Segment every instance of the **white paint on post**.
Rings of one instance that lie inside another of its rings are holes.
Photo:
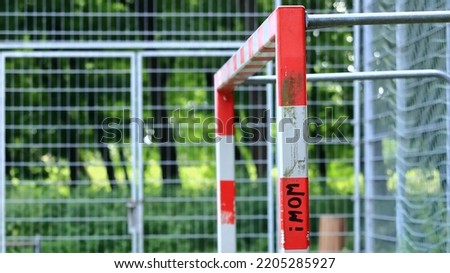
[[[219,252],[222,253],[235,253],[236,251],[236,225],[234,224],[222,224],[218,226],[219,242],[218,240]]]
[[[277,123],[278,129],[277,136],[278,158],[278,165],[279,177],[289,178],[290,177],[307,177],[307,148],[304,128],[306,128],[306,106],[279,106],[277,109]]]
[[[217,182],[217,213],[219,221],[217,235],[218,233],[218,253],[232,253],[236,252],[236,229],[234,212],[224,211],[224,203],[229,203],[231,198],[234,206],[234,202],[235,196],[225,196],[228,194],[235,194],[228,192],[222,193],[222,190],[234,187],[235,172],[234,161],[234,135],[219,135],[216,145]],[[227,197],[227,200],[223,200],[224,197]],[[228,204],[228,210],[230,205]]]
[[[235,174],[234,176],[235,171],[234,156],[235,152],[234,151],[235,147],[234,146],[234,135],[221,135],[216,137],[220,138],[219,139],[216,145],[216,158],[218,169],[217,167],[218,175],[218,180],[235,180]]]
[[[307,168],[307,151],[306,134],[305,130],[307,123],[307,106],[277,106],[277,161],[279,188],[279,196],[282,191],[280,187],[283,179],[307,178],[308,173]],[[280,225],[279,252],[284,253],[300,253],[309,252],[309,247],[305,249],[286,249],[285,229]],[[284,211],[279,211],[278,216],[281,220],[284,216]],[[284,209],[281,206],[280,210]]]

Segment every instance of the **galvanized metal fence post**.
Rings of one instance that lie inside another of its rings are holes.
[[[0,253],[6,253],[6,141],[5,116],[6,112],[5,108],[6,102],[6,90],[5,75],[6,71],[5,66],[5,56],[0,52]]]
[[[136,155],[138,164],[137,167],[137,207],[138,235],[139,233],[137,250],[140,254],[144,252],[144,243],[145,239],[144,228],[144,179],[143,156],[143,146],[145,134],[145,122],[143,114],[143,60],[141,55],[136,52],[134,56],[136,67],[135,71],[136,87],[136,98],[137,118],[142,121],[144,125],[141,129],[140,127],[142,139],[138,139],[137,155]]]
[[[135,60],[133,60],[130,65],[130,72],[131,76],[130,85],[130,99],[131,103],[130,107],[131,117],[130,123],[131,143],[130,141],[131,149],[131,158],[132,178],[130,182],[131,197],[129,207],[129,230],[131,237],[131,250],[134,254],[138,252],[138,247],[139,241],[137,227],[137,186],[138,176],[137,172],[138,168],[137,154],[138,138],[139,137],[138,130],[139,121],[134,120],[137,116],[136,99],[137,95],[135,85],[136,87],[136,67]]]
[[[373,160],[374,156],[374,143],[370,141],[374,135],[374,129],[371,120],[374,115],[374,109],[372,99],[374,96],[374,83],[371,81],[364,81],[363,100],[363,124],[366,124],[363,128],[364,144],[363,143],[364,155],[364,188],[365,192],[364,197],[364,252],[374,252],[374,221],[373,217],[375,213],[374,195],[375,179],[375,164]],[[373,33],[373,27],[367,25],[363,27],[363,55],[363,67],[364,71],[371,71],[372,69],[373,52],[371,41]],[[374,2],[373,0],[368,0],[363,7],[363,12],[368,12]]]
[[[407,100],[406,79],[396,79],[396,92],[395,96],[396,106],[395,114],[396,146],[396,164],[395,168],[397,175],[397,187],[395,200],[396,208],[396,249],[399,253],[405,251],[405,213],[403,203],[405,201],[406,171],[406,165],[407,165],[404,151],[407,146],[404,135],[406,131],[407,113],[406,109],[407,105]],[[408,30],[407,25],[397,25],[395,38],[396,40],[396,66],[397,70],[404,70],[408,68],[405,51],[409,42],[405,34]],[[405,6],[406,0],[398,0],[396,3],[396,11],[400,12],[405,10]]]
[[[267,120],[266,124],[267,144],[266,142],[267,150],[267,209],[268,207],[267,214],[268,236],[268,252],[272,254],[275,250],[275,238],[274,234],[278,234],[278,233],[275,227],[274,214],[275,203],[274,192],[274,185],[272,177],[272,170],[274,165],[273,148],[273,143],[269,140],[271,137],[271,124],[272,116],[274,111],[273,106],[273,84],[267,84],[266,87],[266,116]],[[273,63],[269,62],[266,67],[266,71],[268,75],[273,75]]]
[[[131,125],[132,167],[133,171],[131,185],[131,202],[133,207],[131,216],[133,219],[131,234],[132,238],[132,252],[137,253],[143,253],[143,168],[142,145],[144,136],[143,132],[145,126],[142,114],[142,74],[142,58],[135,52],[130,58],[131,65],[130,66],[131,112],[131,118],[130,127]]]
[[[450,84],[446,84],[446,93],[446,175],[445,179],[446,183],[446,192],[444,193],[446,197],[447,219],[447,228],[446,226],[447,236],[446,249],[447,253],[450,253],[450,185],[449,187],[450,181]],[[446,39],[446,67],[447,75],[450,75],[450,24],[446,24],[446,35],[445,33]],[[450,1],[446,1],[446,5],[447,9],[450,9]]]
[[[353,210],[354,214],[353,237],[354,241],[353,248],[353,252],[359,253],[361,250],[361,197],[360,192],[359,177],[361,169],[361,120],[360,116],[361,102],[360,94],[361,90],[361,83],[354,81],[353,84],[353,100],[354,116],[353,120],[354,132],[354,157],[353,161],[354,167],[354,192],[353,196],[354,206]],[[361,69],[361,27],[357,25],[353,27],[354,57],[353,65],[355,71],[359,72]],[[357,13],[361,12],[360,0],[354,0],[354,12]]]

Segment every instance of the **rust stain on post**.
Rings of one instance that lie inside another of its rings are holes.
[[[302,101],[301,95],[302,96],[303,96],[302,92],[304,92],[302,87],[303,87],[304,82],[303,81],[304,75],[301,74],[301,73],[295,76],[288,76],[283,80],[281,88],[282,92],[281,100],[282,99],[281,105],[286,106],[291,106],[298,105],[300,101]]]

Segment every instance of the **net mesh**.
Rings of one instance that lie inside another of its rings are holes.
[[[449,237],[447,177],[448,153],[448,113],[449,101],[448,94],[449,82],[431,77],[417,77],[412,79],[380,80],[374,82],[371,94],[366,95],[365,107],[369,107],[373,111],[365,118],[372,133],[363,137],[368,148],[364,151],[371,154],[366,165],[366,185],[373,194],[372,199],[368,204],[371,212],[365,216],[374,225],[366,230],[366,240],[370,240],[372,245],[368,251],[385,252],[448,252]],[[411,24],[407,25],[377,26],[373,28],[373,36],[370,41],[372,48],[369,67],[372,70],[438,69],[447,72],[446,60],[448,39],[445,24]],[[378,1],[367,9],[374,12],[398,11],[447,10],[448,1]]]

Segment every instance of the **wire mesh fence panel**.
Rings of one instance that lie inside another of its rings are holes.
[[[448,176],[448,109],[449,101],[448,92],[449,84],[441,79],[417,77],[413,79],[404,79],[385,81],[375,81],[365,100],[365,107],[370,107],[371,113],[365,118],[366,126],[370,126],[372,132],[364,137],[364,142],[369,145],[370,161],[364,163],[369,167],[365,179],[372,191],[370,206],[370,213],[366,215],[373,227],[366,231],[366,240],[371,242],[367,251],[384,252],[448,252],[450,228],[448,216],[449,210],[447,186]],[[372,28],[373,37],[366,41],[373,50],[367,53],[369,57],[367,67],[373,70],[430,69],[448,70],[448,31],[445,24],[411,24],[394,26],[378,26]],[[448,10],[448,1],[399,1],[395,3],[387,1],[379,1],[366,7],[368,11],[403,11]]]
[[[309,126],[311,141],[308,154],[310,165],[309,170],[311,187],[310,191],[311,197],[310,205],[311,215],[311,238],[313,246],[320,246],[319,241],[327,239],[326,229],[331,228],[336,233],[330,236],[340,237],[340,244],[335,251],[343,250],[348,251],[353,249],[353,223],[354,219],[353,208],[354,175],[353,168],[353,128],[352,124],[353,116],[352,112],[353,104],[351,83],[322,82],[312,84],[310,91],[310,99],[308,103]],[[321,221],[330,217],[345,224],[339,228],[320,225]],[[340,103],[330,100],[330,96],[339,97]]]
[[[121,116],[124,109],[130,106],[130,59],[123,57],[113,58],[64,56],[42,57],[14,57],[6,58],[5,84],[6,100],[6,223],[7,252],[19,252],[31,250],[20,246],[26,242],[33,242],[36,235],[41,237],[41,252],[129,252],[131,245],[127,222],[127,208],[131,175],[129,138],[105,134],[104,128],[109,128],[109,116]]]
[[[151,137],[151,144],[144,147],[144,232],[145,236],[144,249],[151,252],[215,252],[215,208],[214,157],[213,140],[210,135],[205,134],[213,121],[208,119],[212,114],[212,99],[208,94],[214,62],[212,58],[200,57],[193,58],[188,55],[180,57],[169,56],[161,57],[143,57],[143,73],[144,115],[148,133]]]
[[[201,51],[188,55],[175,51],[161,56],[155,51],[142,59],[143,123],[134,119],[130,93],[132,63],[126,58],[84,58],[80,57],[40,58],[8,58],[6,74],[7,116],[7,237],[9,244],[32,241],[35,235],[42,236],[42,252],[129,252],[133,244],[129,233],[127,205],[135,206],[129,203],[133,174],[130,123],[137,125],[150,144],[140,143],[143,154],[143,219],[134,219],[143,222],[144,252],[210,252],[216,249],[215,154],[214,149],[213,90],[212,76],[228,57],[222,53],[201,55]],[[142,42],[145,47],[157,41],[173,41],[181,48],[187,46],[187,42],[198,42],[198,47],[208,47],[207,42],[214,42],[225,48],[230,41],[240,45],[262,22],[273,9],[274,3],[298,5],[298,1],[253,0],[249,1],[161,1],[63,1],[59,0],[7,1],[0,5],[0,46],[48,41],[51,46],[95,46],[82,41],[103,42],[112,47],[130,42]],[[323,136],[322,142],[309,144],[311,189],[312,251],[318,251],[320,218],[331,216],[345,219],[345,228],[338,233],[346,239],[340,249],[352,250],[353,212],[352,131],[350,125],[353,119],[351,83],[321,82],[308,84],[309,114],[321,121],[310,125],[310,134]],[[270,194],[275,192],[276,171],[271,160],[277,151],[264,140],[269,138],[266,123],[271,121],[266,86],[247,86],[236,90],[237,136],[241,139],[236,148],[237,214],[238,251],[264,252],[273,249],[276,233],[271,230],[276,223],[269,223],[276,206],[271,207]],[[353,34],[350,28],[317,30],[307,33],[308,73],[339,72],[352,71]],[[303,2],[309,13],[344,13],[352,10],[352,1],[308,1]],[[104,135],[107,146],[100,142],[99,137],[104,118],[108,118]],[[242,137],[245,129],[255,133],[250,137]],[[22,248],[10,246],[7,251],[26,251]]]
[[[309,135],[311,139],[309,146],[309,165],[310,191],[311,235],[312,251],[353,251],[354,230],[353,226],[354,218],[353,196],[354,190],[353,137],[353,87],[352,82],[344,81],[330,81],[314,82],[310,81],[308,85],[308,103]],[[354,71],[353,38],[353,29],[346,27],[307,31],[307,74],[350,72]],[[318,13],[345,13],[352,12],[353,6],[351,1],[307,1],[306,6],[309,14]],[[327,245],[326,240],[336,240],[337,244],[333,246]],[[330,218],[335,220],[328,223]]]
[[[98,1],[32,0],[5,0],[0,7],[0,41],[21,41],[25,39],[32,42],[53,41],[120,41],[124,42],[135,41],[225,41],[242,40],[252,32],[253,28],[248,28],[252,21],[264,19],[273,8],[273,1],[237,1],[211,1],[205,0],[195,1],[173,0],[168,1],[158,0],[154,1],[140,0],[129,1],[113,0]]]
[[[215,136],[215,128],[213,92],[213,74],[230,54],[226,52],[218,52],[216,57],[210,53],[181,53],[185,56],[174,57],[170,52],[164,57],[144,57],[143,64],[144,86],[144,115],[146,122],[146,132],[151,134],[152,143],[144,147],[145,209],[144,221],[145,249],[154,252],[207,252],[216,251],[216,225]],[[246,146],[242,152],[237,152],[238,188],[237,219],[240,224],[238,228],[238,251],[267,252],[267,194],[263,189],[267,188],[266,173],[261,171],[258,177],[254,168],[264,168],[267,163],[267,155],[261,156],[256,162]],[[236,112],[265,107],[255,103],[237,109]],[[251,92],[244,92],[247,102]]]

